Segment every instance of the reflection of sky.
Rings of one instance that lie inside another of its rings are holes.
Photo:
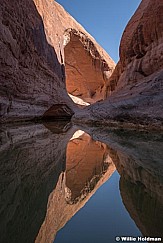
[[[113,59],[116,63],[118,61],[119,57],[118,53],[119,49],[119,43],[124,29],[127,23],[135,11],[141,1],[142,0],[133,0],[135,1],[127,0],[122,0],[124,1],[118,0],[90,0],[76,1],[68,0],[70,1],[64,0],[57,0],[58,3],[62,4],[69,13],[80,23],[84,26],[84,27],[97,41],[109,54]]]
[[[74,243],[76,242],[81,243],[103,243],[114,242],[115,236],[140,236],[142,235],[136,226],[134,222],[130,217],[122,202],[119,190],[119,175],[116,171],[109,180],[98,189],[98,190],[80,211],[67,223],[65,227],[58,232],[54,243]]]
[[[0,193],[0,242],[34,242],[38,234],[46,238],[51,237],[54,239],[56,231],[67,222],[64,228],[58,231],[55,243],[78,242],[113,243],[115,236],[128,236],[141,235],[135,224],[131,218],[132,217],[144,235],[152,234],[158,236],[162,230],[162,211],[163,207],[162,188],[163,155],[162,151],[163,139],[162,133],[150,133],[141,131],[116,129],[107,129],[103,127],[77,127],[71,127],[67,124],[59,122],[60,123],[33,124],[29,123],[15,126],[2,126],[0,133],[1,146],[0,147],[0,178],[1,182]],[[117,172],[104,184],[103,184],[110,176],[115,168],[111,161],[112,159],[121,175],[121,194],[125,205],[123,205],[119,190],[119,176]],[[71,204],[74,193],[76,189],[80,189],[77,198],[82,200],[77,201],[75,196],[75,204]],[[65,181],[70,193],[69,199],[65,193]],[[67,160],[67,149],[71,149],[69,158],[80,160]],[[89,133],[93,135],[94,140],[81,130],[85,130]],[[131,177],[128,181],[123,175]],[[39,243],[45,241],[38,237]],[[67,165],[67,169],[66,173],[62,173],[65,169]],[[77,138],[77,143],[73,140],[69,140]],[[68,175],[69,168],[73,168],[70,172]],[[69,200],[65,200],[65,194]],[[53,201],[51,195],[55,196]],[[109,145],[107,148],[104,142]],[[75,144],[72,148],[70,145]],[[87,196],[83,199],[83,195]]]

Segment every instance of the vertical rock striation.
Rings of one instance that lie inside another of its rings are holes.
[[[116,69],[113,75],[110,80],[112,84],[116,84],[114,89],[121,89],[125,86],[130,84],[134,84],[139,82],[146,77],[150,76],[152,74],[156,73],[155,78],[157,73],[163,69],[163,5],[162,1],[156,0],[157,1],[147,0],[143,0],[135,13],[127,25],[121,39],[120,48],[120,60]]]
[[[151,128],[156,128],[158,129],[163,128],[163,51],[163,2],[158,0],[155,1],[151,0],[143,0],[135,13],[129,22],[123,34],[120,45],[120,59],[112,75],[109,80],[107,94],[108,98],[104,101],[93,105],[85,110],[85,111],[75,115],[74,120],[80,122],[81,120],[87,122],[113,123],[125,125],[128,124],[136,126],[147,126]]]
[[[80,42],[82,52],[90,53],[93,49],[97,51],[100,65],[105,61],[107,66],[106,70],[108,73],[106,80],[110,77],[114,67],[114,63],[106,53],[86,31],[57,3],[51,0],[25,0],[19,1],[0,0],[1,9],[0,10],[0,122],[10,122],[14,120],[30,120],[34,118],[40,118],[44,115],[47,116],[45,112],[55,105],[66,105],[72,110],[71,114],[78,109],[67,94],[65,78],[65,64],[64,51],[66,38],[66,34],[67,29],[74,29],[77,34],[81,33],[89,39],[92,45],[90,50],[85,50],[85,41],[81,37]],[[88,66],[92,65],[96,58],[92,53],[90,56]],[[105,81],[96,80],[97,84],[93,92],[100,86],[104,85]],[[99,72],[103,78],[105,71],[102,69],[96,72],[94,68],[95,73]],[[60,115],[64,116],[65,106]],[[53,108],[50,114],[54,113],[58,117]],[[105,95],[101,94],[100,99]],[[72,51],[70,47],[69,52]],[[75,74],[73,78],[75,81]],[[77,55],[75,51],[74,55]],[[85,72],[82,68],[82,72]]]
[[[107,62],[101,55],[98,49],[94,44],[92,40],[84,33],[80,31],[77,31],[73,29],[68,29],[65,34],[65,38],[69,41],[68,42],[65,47],[65,58],[66,80],[66,85],[68,93],[79,98],[80,98],[86,102],[90,103],[94,103],[99,100],[103,100],[106,98],[107,90],[107,83],[109,78],[112,73],[114,67],[114,63],[110,60],[109,65]]]

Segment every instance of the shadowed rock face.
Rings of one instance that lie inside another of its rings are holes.
[[[151,0],[143,0],[128,24],[122,36],[120,47],[120,59],[112,75],[109,80],[107,94],[108,98],[104,102],[100,102],[89,107],[74,116],[74,120],[77,122],[83,122],[92,123],[96,122],[122,125],[131,124],[135,126],[147,126],[151,128],[163,129],[163,48],[163,2],[158,0],[155,1]]]
[[[56,104],[58,105],[54,105],[51,107],[44,113],[43,118],[46,119],[55,119],[55,118],[59,120],[60,119],[70,119],[74,113],[66,104]]]
[[[54,46],[53,46],[48,42],[45,31],[45,27],[41,17],[39,14],[34,2],[32,0],[28,1],[25,0],[21,1],[7,1],[1,1],[0,20],[1,31],[0,54],[1,59],[0,98],[0,121],[3,122],[24,119],[31,119],[35,117],[41,117],[48,108],[53,104],[66,103],[72,107],[71,101],[66,93],[64,80],[62,80],[62,69]]]
[[[34,241],[45,217],[48,199],[49,195],[56,186],[60,174],[65,170],[66,156],[66,149],[67,143],[75,131],[73,130],[64,131],[64,127],[61,126],[59,134],[58,131],[59,127],[57,124],[57,133],[55,133],[55,126],[53,126],[53,133],[41,124],[33,125],[31,124],[14,127],[1,127],[0,138],[1,143],[0,150],[0,185],[1,183],[0,192],[0,242],[6,243],[11,242],[15,243],[20,242],[24,242],[29,243]],[[47,128],[50,124],[46,124]]]
[[[25,0],[19,1],[0,0],[1,9],[0,10],[0,37],[0,55],[1,65],[0,78],[0,122],[9,122],[15,120],[30,120],[34,118],[41,118],[46,111],[54,105],[60,106],[66,104],[72,110],[76,112],[77,108],[68,95],[66,90],[65,79],[65,62],[64,58],[65,38],[65,34],[67,29],[71,28],[81,32],[91,41],[100,58],[100,64],[104,59],[108,67],[108,78],[114,69],[114,63],[110,58],[89,34],[57,3],[51,0]],[[90,53],[91,58],[88,60],[92,63],[97,58]],[[84,41],[80,43],[83,50]],[[54,111],[54,116],[59,115]]]

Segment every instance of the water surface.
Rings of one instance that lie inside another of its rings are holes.
[[[79,127],[73,126],[69,123],[51,123],[41,124],[26,124],[11,126],[2,126],[0,132],[0,242],[17,242],[52,242],[56,243],[95,242],[115,242],[115,236],[162,236],[163,214],[163,135],[152,132],[112,129],[100,127]]]
[[[63,243],[78,242],[80,243],[85,242],[95,242],[99,243],[103,242],[106,243],[111,242],[115,242],[115,236],[140,236],[142,235],[135,223],[131,218],[129,214],[125,208],[122,202],[119,189],[119,180],[120,176],[116,170],[109,180],[99,188],[96,192],[83,208],[68,222],[64,228],[59,231],[54,242],[57,243],[65,242]]]

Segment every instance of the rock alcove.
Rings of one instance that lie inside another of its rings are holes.
[[[96,102],[100,100],[104,100],[106,97],[106,84],[111,70],[106,61],[102,58],[93,42],[83,33],[74,29],[66,29],[64,36],[64,56],[66,79],[66,88],[69,95],[73,100],[77,104],[85,106]]]

